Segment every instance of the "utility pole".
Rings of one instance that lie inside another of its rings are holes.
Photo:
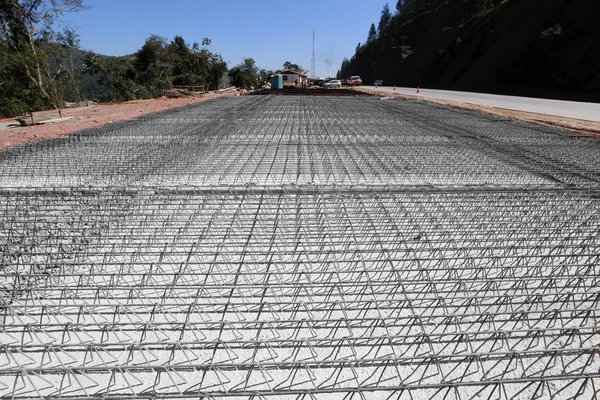
[[[311,70],[312,76],[313,78],[317,78],[316,71],[315,52],[315,31],[313,31],[313,46],[312,53]]]

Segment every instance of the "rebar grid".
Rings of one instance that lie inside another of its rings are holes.
[[[0,362],[0,398],[269,398],[558,399],[600,398],[600,207],[598,142],[560,131],[413,102],[367,99],[226,98],[0,153],[0,292],[3,303]]]
[[[591,161],[600,159],[600,149],[593,140],[574,136],[561,131],[531,126],[491,117],[483,117],[416,103],[397,103],[368,100],[329,105],[327,99],[276,102],[263,99],[229,103],[221,109],[216,105],[163,114],[163,118],[147,117],[70,136],[61,140],[47,141],[14,150],[4,157],[0,180],[3,186],[35,187],[78,186],[88,187],[124,186],[173,187],[183,186],[300,185],[427,185],[450,187],[470,185],[543,187],[564,184],[599,188],[600,164]]]

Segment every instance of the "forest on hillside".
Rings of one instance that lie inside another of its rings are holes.
[[[228,72],[227,65],[219,54],[209,50],[211,39],[203,38],[202,45],[188,43],[179,35],[171,40],[154,35],[149,36],[142,47],[132,55],[121,57],[107,57],[80,49],[79,34],[74,30],[59,23],[65,13],[85,11],[87,7],[84,0],[0,0],[0,116],[12,116],[29,111],[64,107],[66,102],[75,102],[87,99],[99,101],[119,101],[155,97],[174,85],[190,85],[203,86],[207,89],[216,89],[223,85]]]
[[[187,86],[202,87],[206,90],[214,90],[233,84],[239,87],[248,88],[258,85],[270,72],[259,69],[254,59],[247,58],[230,69],[220,54],[211,50],[212,40],[206,37],[199,43],[190,43],[180,36],[176,36],[171,40],[155,35],[149,35],[140,49],[133,54],[120,57],[105,56],[81,49],[78,32],[61,23],[65,14],[88,10],[85,0],[0,0],[0,116],[13,116],[34,110],[61,108],[68,102],[77,102],[85,99],[105,102],[157,97],[174,86]],[[284,66],[300,67],[287,61]]]
[[[378,22],[371,25],[364,43],[358,43],[354,56],[344,59],[337,77],[360,75],[367,85],[380,78],[387,85],[449,89],[535,96],[591,101],[600,101],[600,25],[598,21],[600,2],[596,0],[398,0],[393,10],[386,4]]]

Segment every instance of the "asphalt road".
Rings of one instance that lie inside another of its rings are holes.
[[[410,95],[417,95],[431,98],[444,100],[459,101],[467,103],[519,111],[591,121],[600,122],[600,104],[596,103],[577,102],[501,95],[467,92],[427,89],[421,88],[418,95],[415,88],[397,87],[395,91],[393,87],[385,86],[376,88],[373,86],[364,86],[364,88],[386,92],[392,92]]]

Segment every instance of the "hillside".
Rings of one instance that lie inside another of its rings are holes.
[[[212,41],[205,37],[202,41],[202,47],[197,43],[187,43],[182,36],[175,36],[173,40],[150,34],[142,47],[131,56],[117,57],[108,57],[76,49],[79,43],[78,33],[66,27],[63,31],[55,28],[62,25],[57,22],[66,10],[55,4],[59,4],[74,12],[87,9],[81,0],[40,1],[32,2],[14,0],[0,6],[0,25],[5,29],[0,29],[0,116],[14,116],[33,110],[42,110],[64,107],[65,103],[87,99],[98,101],[123,101],[157,97],[173,86],[201,86],[206,90],[218,89],[228,84],[228,66],[221,55],[208,49]]]
[[[597,0],[504,0],[499,4],[484,10],[473,11],[472,3],[466,0],[448,0],[437,7],[420,14],[411,20],[400,25],[395,19],[373,40],[357,48],[357,54],[344,63],[340,72],[342,76],[361,75],[366,84],[381,78],[387,85],[413,86],[557,98],[600,102],[600,26],[598,19],[600,4]]]
[[[80,95],[81,99],[87,99],[102,102],[110,101],[111,96],[111,88],[101,84],[90,74],[84,72],[84,57],[90,52],[75,48],[69,48],[69,50],[72,54],[74,59]],[[106,59],[114,58],[118,59],[119,57],[101,55],[97,55],[98,57]],[[67,94],[65,100],[70,101],[76,101],[76,99]]]

